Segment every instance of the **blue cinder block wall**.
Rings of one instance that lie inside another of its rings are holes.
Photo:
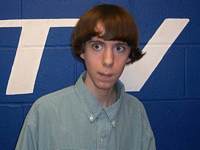
[[[190,21],[173,44],[145,84],[139,92],[129,92],[137,96],[144,104],[156,138],[157,150],[196,150],[200,149],[199,143],[200,139],[200,45],[200,2],[196,0],[167,0],[163,1],[157,0],[109,0],[105,1],[63,0],[0,0],[0,20],[43,19],[74,18],[79,18],[87,9],[96,4],[104,2],[117,4],[125,7],[134,15],[139,27],[140,35],[140,47],[143,48],[158,28],[165,18],[189,18]],[[33,102],[39,97],[43,95],[70,85],[75,83],[78,76],[84,69],[83,65],[71,56],[70,37],[73,27],[51,28],[50,29],[45,45],[35,84],[33,93],[25,94],[16,94],[12,95],[6,94],[9,79],[22,29],[21,27],[0,27],[0,150],[10,150],[14,149],[24,119]]]

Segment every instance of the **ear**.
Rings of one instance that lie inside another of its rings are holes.
[[[81,53],[80,56],[84,61],[85,58],[84,53]]]

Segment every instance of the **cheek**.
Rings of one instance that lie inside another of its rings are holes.
[[[120,67],[124,67],[127,63],[129,60],[129,59],[125,57],[126,58],[120,58],[115,60],[116,65]]]
[[[125,65],[123,64],[121,65],[119,65],[115,68],[117,68],[118,72],[122,72],[124,69]]]
[[[96,61],[94,60],[99,60],[94,56],[93,55],[88,57],[85,59],[89,62],[87,63],[95,63]]]
[[[115,70],[119,71],[117,72],[122,72],[127,63],[127,59],[123,59],[125,60],[120,60],[116,61],[115,65],[113,66],[115,66]]]
[[[85,57],[85,64],[88,69],[90,68],[95,69],[98,65],[98,59],[94,57],[87,57],[89,58]]]

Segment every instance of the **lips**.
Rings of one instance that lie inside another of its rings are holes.
[[[109,73],[103,73],[99,72],[98,75],[99,75],[99,79],[102,81],[109,81],[113,80],[113,74]]]

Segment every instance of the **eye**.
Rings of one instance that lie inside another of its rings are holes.
[[[96,51],[101,51],[104,47],[104,43],[103,43],[100,41],[89,41],[88,44],[89,48],[90,48]]]
[[[115,49],[118,53],[122,53],[128,50],[129,48],[129,46],[125,44],[117,44],[115,48]]]
[[[95,43],[91,43],[91,48],[95,49],[93,50],[99,51],[103,49],[103,45],[101,43],[93,42]]]
[[[116,48],[115,48],[117,52],[123,52],[126,48],[123,46],[116,46]]]

